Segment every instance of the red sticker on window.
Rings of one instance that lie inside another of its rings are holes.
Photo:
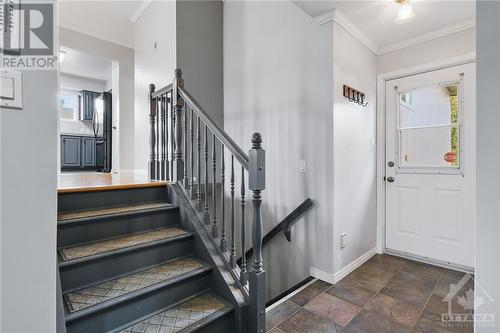
[[[451,163],[456,161],[457,158],[456,153],[452,152],[447,152],[444,156],[444,160],[447,162]]]

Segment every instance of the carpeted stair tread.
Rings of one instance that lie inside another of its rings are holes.
[[[167,239],[183,235],[188,235],[189,233],[181,229],[174,227],[170,227],[152,231],[101,241],[83,245],[61,249],[59,251],[63,261],[67,261],[104,253],[125,248],[148,243]]]
[[[198,269],[206,266],[192,258],[184,258],[156,266],[118,278],[90,287],[65,294],[64,298],[70,313],[78,311],[104,302],[130,293],[135,291]]]
[[[191,299],[172,308],[158,313],[123,330],[118,333],[160,332],[166,332],[171,333],[178,332],[188,327],[196,324],[202,320],[227,307],[224,303],[211,293],[206,293]]]
[[[94,217],[105,216],[117,214],[132,213],[143,211],[160,209],[165,208],[173,208],[177,206],[168,203],[160,202],[152,202],[150,203],[144,203],[124,206],[110,207],[88,210],[80,211],[76,211],[58,212],[58,220],[59,222],[77,219],[82,219]]]

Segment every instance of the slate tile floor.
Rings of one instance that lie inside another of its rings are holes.
[[[442,300],[450,292],[450,285],[459,282],[466,274],[387,255],[376,255],[363,265],[335,285],[320,280],[316,281],[286,301],[267,312],[267,323],[266,328],[268,333],[428,333],[473,333],[472,323],[464,323],[454,326],[441,322],[441,315],[448,313],[448,302]],[[473,281],[463,279],[467,282],[452,299],[452,313],[470,313],[458,303],[460,297],[467,297],[466,292],[473,289]]]

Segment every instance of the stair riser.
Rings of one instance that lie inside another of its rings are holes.
[[[102,208],[113,206],[124,206],[132,204],[136,204],[150,202],[168,202],[168,191],[167,186],[161,187],[137,188],[133,189],[105,191],[87,192],[67,193],[58,195],[58,211],[73,211]]]
[[[127,235],[130,234],[172,226],[178,224],[179,218],[178,208],[158,211],[140,213],[118,216],[98,217],[87,220],[84,222],[66,223],[58,225],[58,247],[65,247]]]
[[[72,264],[65,266],[60,266],[61,282],[63,293],[96,284],[100,282],[151,266],[182,257],[192,254],[193,242],[192,236],[190,237],[155,246],[147,247],[110,256],[104,256],[96,260]]]
[[[201,292],[209,288],[210,282],[210,272],[206,272],[175,284],[118,304],[114,306],[78,319],[73,320],[66,323],[68,333],[109,332],[132,321],[143,317],[149,314],[169,307],[196,293]]]
[[[180,333],[208,332],[213,333],[222,333],[237,332],[234,323],[235,319],[233,310],[223,316],[214,320],[211,322],[201,327],[194,327],[196,326],[189,327],[179,332]]]

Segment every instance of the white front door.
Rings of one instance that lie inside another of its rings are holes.
[[[470,268],[474,266],[475,198],[475,136],[475,64],[471,63],[388,81],[386,85],[386,249],[441,261]]]

